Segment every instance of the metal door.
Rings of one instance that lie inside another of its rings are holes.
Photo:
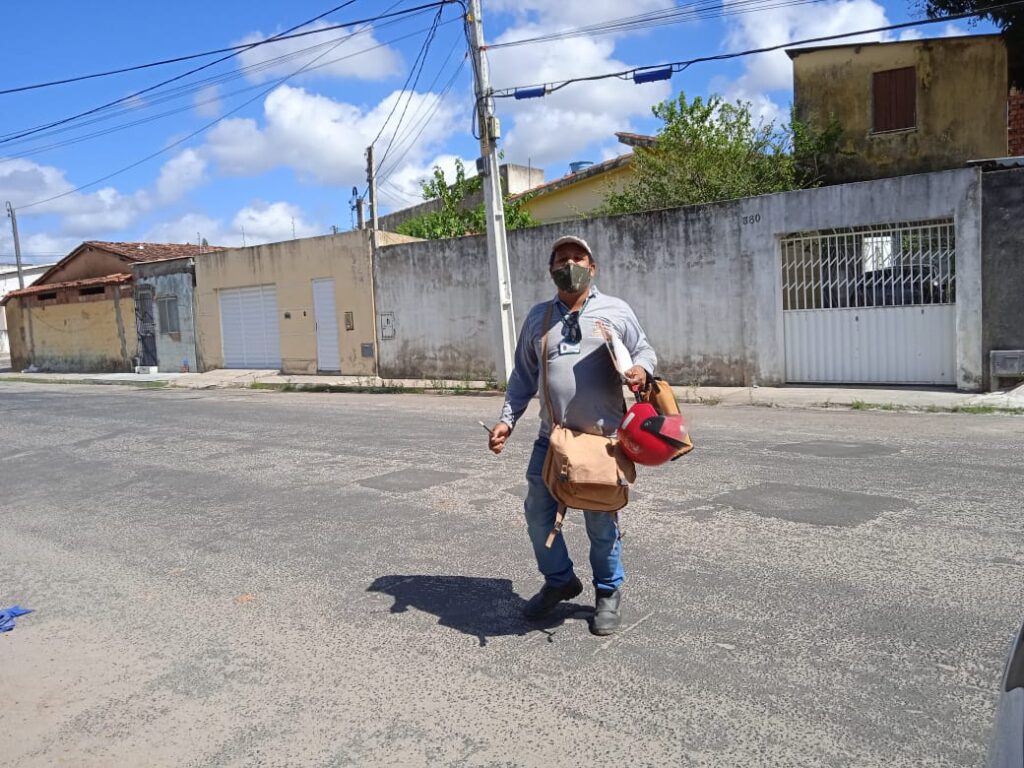
[[[280,337],[277,314],[276,287],[272,285],[220,290],[219,297],[224,368],[281,369]]]
[[[954,385],[956,381],[955,286],[955,247],[953,222],[918,222],[799,234],[782,239],[783,322],[787,381],[795,383],[850,383]]]
[[[156,326],[154,316],[154,291],[151,285],[137,285],[135,293],[135,306],[140,363],[141,366],[158,366],[158,361],[156,338]]]
[[[335,282],[333,278],[312,280],[312,286],[317,345],[317,370],[323,372],[341,372],[340,358],[339,335],[335,299]]]

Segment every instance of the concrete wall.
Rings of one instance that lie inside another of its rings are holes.
[[[334,278],[342,373],[352,375],[373,375],[374,359],[362,355],[362,344],[374,344],[369,231],[365,230],[209,253],[196,258],[196,339],[198,355],[204,370],[224,367],[218,292],[223,289],[272,284],[276,284],[283,372],[312,375],[317,372],[316,332],[312,292],[312,279]],[[395,242],[409,239],[378,232],[381,242]],[[345,330],[344,312],[353,312],[354,330]]]
[[[985,173],[982,178],[983,304],[984,328],[983,347],[985,366],[985,387],[990,388],[987,364],[990,350],[1024,350],[1024,225],[1024,168]]]
[[[589,240],[598,261],[598,287],[627,301],[634,307],[660,357],[660,373],[676,384],[700,383],[729,385],[782,384],[785,378],[779,238],[793,232],[954,217],[958,251],[958,386],[972,390],[981,386],[980,172],[974,168],[953,171],[764,196],[709,205],[549,225],[508,233],[516,322],[521,324],[531,305],[554,294],[546,266],[550,245],[560,234],[577,234]],[[380,365],[383,377],[493,377],[497,346],[496,287],[483,236],[442,241],[426,241],[381,248],[375,263],[376,303],[381,330]]]
[[[66,372],[115,372],[132,370],[132,359],[137,353],[134,304],[128,288],[107,287],[109,298],[71,303],[40,304],[31,297],[15,297],[6,305],[10,336],[12,368],[21,371],[32,363],[43,370]],[[31,316],[31,330],[29,326],[29,312]],[[121,295],[114,300],[115,292]]]
[[[133,266],[136,286],[148,285],[152,287],[154,304],[153,310],[156,327],[156,339],[158,369],[162,372],[179,372],[186,364],[190,371],[202,370],[196,354],[194,306],[194,272],[192,259],[178,259],[165,262],[144,263]],[[177,300],[179,332],[171,332],[160,326],[159,300],[174,296]]]
[[[1007,149],[1007,60],[1005,44],[995,34],[858,46],[836,46],[794,55],[794,99],[798,116],[813,125],[824,125],[833,113],[844,129],[843,158],[829,173],[830,182],[851,181],[961,167],[969,160],[1006,156]],[[873,134],[872,83],[874,72],[913,66],[917,72],[917,128]]]
[[[606,198],[610,191],[619,189],[633,177],[632,163],[628,163],[606,172],[576,180],[554,189],[526,199],[523,206],[538,222],[548,223],[574,220],[591,213],[603,206]]]

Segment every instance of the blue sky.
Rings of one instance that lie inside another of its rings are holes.
[[[397,102],[395,113],[376,146],[381,158],[398,124],[398,132],[381,170],[381,210],[396,209],[418,200],[418,182],[436,163],[449,170],[457,157],[472,162],[478,147],[470,133],[472,89],[457,5],[446,6],[412,99],[400,100],[402,86],[420,50],[435,11],[349,29],[356,34],[336,45],[344,32],[334,31],[262,47],[135,99],[90,126],[75,120],[62,132],[0,143],[0,198],[18,207],[22,247],[30,262],[50,261],[87,239],[195,242],[197,235],[226,246],[273,241],[351,227],[351,187],[365,187],[364,152]],[[0,58],[0,89],[137,64],[261,39],[313,17],[340,3],[321,0],[143,3],[114,0],[89,4],[62,0],[45,4],[7,4]],[[915,1],[835,0],[783,6],[782,0],[730,0],[699,20],[633,32],[495,49],[489,56],[495,88],[543,82],[901,22],[921,15]],[[791,100],[790,61],[781,53],[694,66],[669,81],[639,86],[619,79],[573,86],[540,100],[499,102],[505,160],[544,168],[548,180],[563,175],[572,160],[600,160],[627,151],[614,137],[614,131],[655,132],[650,106],[683,90],[690,95],[718,93],[751,101],[759,114],[770,119],[784,115]],[[122,98],[206,62],[211,58],[0,97],[0,139]],[[483,0],[487,42],[508,41],[673,7],[670,0]],[[424,0],[393,2],[358,0],[319,23],[339,24],[421,4]],[[30,205],[105,176],[164,148],[160,155],[104,182],[45,204]],[[932,36],[992,31],[963,24],[930,26],[901,36]],[[0,228],[0,262],[11,262],[13,250],[7,219]],[[220,117],[218,124],[188,140],[181,139]],[[104,135],[67,144],[95,131]],[[758,12],[736,12],[760,4]]]

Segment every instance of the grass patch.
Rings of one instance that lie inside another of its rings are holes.
[[[913,412],[981,415],[1024,415],[1024,408],[1003,407],[990,405],[956,405],[950,406],[930,405],[918,407],[889,403],[872,404],[861,400],[854,400],[849,407],[853,410],[866,410],[896,412]]]
[[[399,384],[365,385],[308,384],[251,382],[247,388],[259,390],[268,390],[284,392],[350,393],[391,394],[396,394],[410,391],[407,387]]]

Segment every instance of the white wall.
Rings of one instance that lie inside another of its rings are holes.
[[[604,292],[622,297],[633,306],[658,353],[660,373],[675,384],[704,383],[739,385],[785,383],[785,362],[781,294],[780,237],[794,232],[953,217],[956,226],[958,283],[957,330],[958,387],[980,389],[982,378],[980,237],[980,172],[974,168],[769,195],[708,205],[543,226],[508,234],[516,320],[520,325],[531,305],[554,294],[546,269],[550,243],[563,234],[576,234],[589,240],[599,266],[597,284]],[[424,241],[380,248],[374,267],[379,333],[382,313],[393,319],[394,339],[380,338],[380,373],[386,377],[492,377],[498,339],[495,286],[483,236],[441,241]]]
[[[0,271],[0,300],[9,292],[18,289],[20,285],[17,270],[5,264]],[[8,355],[10,350],[8,336],[5,307],[0,307],[0,355]],[[53,265],[49,264],[23,268],[23,275],[26,288],[32,284]]]

